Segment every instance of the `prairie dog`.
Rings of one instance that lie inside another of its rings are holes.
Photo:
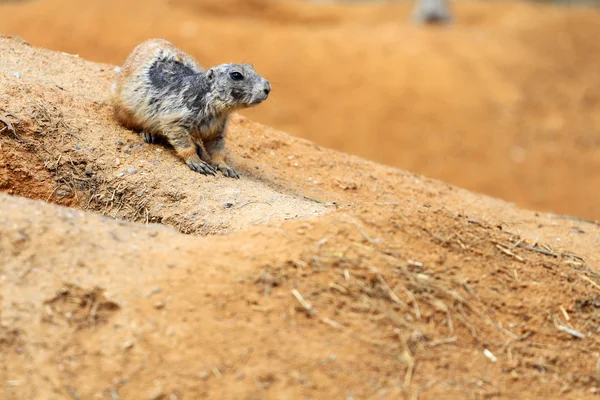
[[[447,0],[417,0],[413,9],[413,18],[417,23],[436,24],[444,24],[452,22],[452,17],[449,9]]]
[[[216,175],[216,171],[221,171],[224,176],[239,178],[238,173],[225,162],[224,143],[227,120],[232,111],[254,106],[266,100],[271,90],[271,85],[248,64],[223,64],[205,70],[191,57],[164,39],[149,39],[136,46],[117,73],[112,90],[112,102],[116,119],[127,128],[138,131],[147,143],[153,143],[160,138],[165,138],[192,170],[205,174]]]

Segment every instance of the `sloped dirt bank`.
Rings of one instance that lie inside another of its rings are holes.
[[[443,180],[474,191],[508,200],[529,208],[600,220],[600,207],[595,190],[600,186],[600,99],[600,41],[599,8],[570,5],[559,6],[527,1],[458,1],[452,5],[456,24],[440,29],[427,29],[410,23],[411,2],[399,1],[310,3],[303,0],[200,0],[109,0],[80,2],[76,0],[44,0],[0,5],[2,32],[20,34],[36,45],[77,54],[91,60],[120,64],[139,41],[156,36],[170,39],[207,65],[236,61],[249,61],[275,84],[271,101],[242,115],[325,146]]]
[[[243,175],[240,181],[199,177],[176,159],[169,149],[143,145],[137,136],[111,122],[104,95],[112,68],[2,38],[0,49],[20,65],[20,79],[7,72],[0,74],[2,118],[3,191],[21,195],[0,194],[0,376],[2,395],[9,399],[88,398],[184,399],[189,398],[249,399],[278,398],[588,398],[598,392],[598,311],[600,229],[597,224],[570,217],[522,210],[510,204],[413,174],[326,149],[239,117],[234,121],[229,151]],[[200,204],[169,202],[164,190],[169,182],[192,199],[212,190],[222,196],[236,189],[241,197],[256,188],[258,196],[281,196],[267,205],[241,203],[229,224],[204,232],[197,211],[209,222],[217,212]],[[122,209],[95,207],[91,181],[95,175],[108,184],[145,190],[150,217],[164,211],[156,206],[164,202],[178,213],[157,223],[124,208],[134,208],[137,191],[126,189]],[[308,211],[286,220],[288,209]],[[192,233],[220,233],[216,235],[184,235],[186,225]],[[123,174],[125,168],[139,169],[135,174]],[[44,200],[72,206],[65,208]]]
[[[3,126],[0,183],[1,190],[14,194],[97,211],[114,218],[168,224],[186,233],[210,234],[227,232],[256,224],[321,214],[327,210],[325,206],[285,187],[275,185],[268,165],[253,162],[252,144],[254,136],[259,134],[255,125],[239,116],[233,119],[231,130],[231,157],[246,177],[238,182],[219,176],[215,178],[191,173],[188,167],[177,158],[168,146],[145,144],[140,136],[119,126],[114,120],[108,99],[112,67],[92,65],[79,59],[48,52],[41,53],[26,45],[13,47],[12,42],[4,40],[1,44],[3,55],[0,66],[6,73],[0,79],[3,91],[0,95],[0,115],[4,121]],[[278,147],[277,132],[266,140],[274,155]],[[30,64],[24,68],[22,60],[29,60]]]

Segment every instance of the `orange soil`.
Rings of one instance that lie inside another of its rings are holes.
[[[594,398],[599,389],[600,323],[598,311],[600,226],[560,215],[536,213],[438,181],[331,150],[237,116],[232,121],[227,149],[242,178],[206,177],[191,171],[168,147],[144,144],[138,135],[119,126],[112,117],[107,94],[115,67],[33,47],[14,39],[0,38],[0,191],[0,205],[0,376],[2,399],[173,399],[472,398]]]
[[[229,61],[250,61],[275,84],[271,103],[244,113],[258,121],[315,141],[319,144],[434,177],[471,190],[506,199],[528,208],[572,214],[599,220],[600,214],[597,189],[600,185],[600,40],[599,9],[580,7],[565,7],[513,1],[485,2],[460,1],[453,4],[457,24],[448,28],[426,29],[410,24],[410,3],[394,3],[310,5],[301,1],[253,0],[158,0],[104,1],[44,0],[0,5],[2,32],[18,34],[37,45],[82,55],[88,59],[119,64],[135,44],[148,37],[160,36],[170,39],[208,65]]]

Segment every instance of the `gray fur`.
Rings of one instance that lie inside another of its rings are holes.
[[[192,169],[205,174],[213,174],[219,169],[225,176],[240,177],[235,170],[227,165],[224,158],[224,136],[228,117],[232,111],[254,106],[267,99],[272,86],[248,64],[222,64],[205,71],[195,60],[163,39],[151,39],[137,46],[127,60],[118,75],[113,90],[116,117],[125,125],[140,132],[147,143],[153,143],[164,136]]]
[[[207,71],[196,71],[188,66],[171,58],[164,58],[158,57],[148,69],[148,80],[150,84],[147,95],[149,115],[154,116],[180,114],[182,118],[171,121],[190,131],[212,131],[216,122],[224,128],[224,117],[234,110],[253,106],[265,100],[271,89],[270,83],[255,72],[252,66],[248,64],[223,64],[212,68]],[[242,80],[237,81],[231,78],[231,73],[239,73],[243,76]]]
[[[413,12],[413,18],[417,23],[436,24],[446,24],[452,22],[452,17],[446,0],[417,0]]]

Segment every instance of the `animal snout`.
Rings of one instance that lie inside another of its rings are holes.
[[[263,91],[265,95],[269,95],[269,94],[271,90],[271,86],[269,82],[267,81],[266,80],[264,86]]]

